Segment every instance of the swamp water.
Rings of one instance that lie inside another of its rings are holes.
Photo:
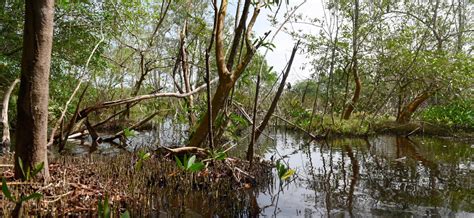
[[[281,183],[274,169],[274,179],[263,188],[253,189],[238,188],[221,193],[209,193],[201,191],[177,194],[167,187],[150,196],[150,203],[154,209],[149,214],[158,217],[166,216],[205,217],[219,216],[230,217],[242,216],[281,217],[343,217],[347,216],[366,217],[416,217],[420,216],[449,217],[474,217],[474,169],[473,158],[474,142],[464,142],[445,139],[417,136],[408,138],[392,136],[377,136],[366,139],[354,138],[342,138],[319,142],[311,141],[302,134],[282,128],[270,130],[267,137],[263,135],[256,149],[256,154],[268,160],[281,160],[297,171],[296,175]],[[168,122],[163,122],[153,131],[143,131],[129,139],[127,149],[131,150],[135,147],[154,145],[182,145],[186,127],[172,125]],[[82,155],[89,153],[89,147],[70,142],[67,152],[72,155]],[[95,152],[105,155],[114,155],[124,150],[108,144],[101,144]],[[247,142],[235,147],[229,155],[244,157]]]

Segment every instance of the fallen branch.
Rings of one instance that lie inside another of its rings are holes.
[[[63,194],[57,196],[53,196],[51,197],[55,199],[52,200],[43,200],[44,203],[53,203],[58,201],[62,198],[73,193],[74,193],[74,191],[71,191],[67,192]]]
[[[154,113],[142,120],[127,128],[130,130],[133,130],[138,128],[146,123],[158,114],[160,113],[158,112],[156,112]],[[124,130],[120,130],[122,131],[117,132],[114,136],[106,138],[103,140],[108,142],[113,140],[119,138],[124,135]]]
[[[206,84],[203,84],[192,91],[187,93],[158,93],[142,95],[139,96],[116,100],[104,102],[98,104],[84,109],[79,112],[78,120],[80,120],[88,116],[89,113],[102,109],[111,107],[116,106],[138,102],[150,99],[161,97],[167,97],[184,98],[197,93],[206,88]],[[217,78],[213,80],[209,83],[214,83],[219,80]]]
[[[209,155],[209,151],[207,149],[196,147],[186,147],[172,148],[164,147],[160,147],[158,148],[163,149],[170,153],[172,155],[178,155],[191,154],[195,154],[202,157],[207,156]]]
[[[126,111],[130,109],[137,104],[139,103],[137,102],[134,103],[129,105],[129,106],[122,110],[110,116],[104,120],[98,123],[93,125],[94,128],[98,128],[97,127],[102,125],[106,123],[115,117],[126,112]]]
[[[314,135],[311,133],[307,131],[301,127],[295,124],[290,121],[287,120],[280,116],[273,114],[271,115],[279,119],[292,126],[305,133],[313,139],[316,140],[322,139],[325,137],[321,136],[318,136]]]

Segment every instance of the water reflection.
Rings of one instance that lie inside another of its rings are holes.
[[[403,137],[381,136],[366,139],[350,138],[335,139],[323,142],[311,142],[300,134],[282,129],[277,129],[269,133],[269,137],[262,137],[256,149],[257,155],[269,160],[281,159],[297,170],[297,175],[288,182],[281,183],[275,172],[273,178],[268,185],[257,190],[230,190],[223,193],[209,193],[205,191],[186,192],[172,187],[161,188],[150,197],[152,206],[159,212],[156,216],[205,216],[284,217],[302,216],[306,217],[333,216],[383,216],[400,217],[423,216],[474,216],[474,197],[472,149],[469,143],[425,137],[413,137],[409,139]],[[130,145],[126,149],[130,150],[138,147],[162,145],[182,145],[187,136],[187,126],[174,125],[170,122],[163,122],[153,131],[144,131],[129,140]],[[124,150],[109,144],[101,144],[95,152],[111,154]],[[71,146],[70,153],[77,154],[89,152],[88,147],[84,146]],[[231,154],[244,156],[247,142]]]
[[[337,139],[325,142],[318,142],[306,143],[300,139],[282,131],[276,131],[272,136],[276,141],[267,140],[266,146],[270,147],[264,155],[270,160],[276,151],[286,158],[290,165],[298,170],[298,178],[283,191],[279,193],[278,205],[268,200],[273,197],[271,192],[261,192],[258,197],[260,205],[265,208],[261,215],[276,216],[366,216],[372,215],[385,216],[448,216],[459,215],[472,216],[474,211],[472,176],[472,149],[468,143],[452,142],[440,139],[416,137],[409,139],[403,137],[383,136],[366,139]]]
[[[131,152],[141,148],[146,148],[155,150],[157,146],[180,146],[184,145],[187,138],[189,128],[187,124],[178,124],[173,121],[172,117],[168,117],[160,121],[152,123],[152,130],[140,131],[136,131],[134,136],[126,139],[122,138],[118,138],[111,141],[98,144],[89,137],[78,139],[68,140],[64,153],[70,155],[81,155],[95,152],[96,153],[104,155],[113,155],[122,152],[127,151]],[[102,138],[107,138],[112,136],[116,133],[108,132],[99,133]]]

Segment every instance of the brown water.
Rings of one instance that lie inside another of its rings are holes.
[[[265,187],[255,190],[238,189],[212,193],[204,191],[192,191],[185,193],[177,193],[169,188],[162,188],[150,196],[150,202],[155,209],[150,213],[154,216],[219,217],[237,216],[288,217],[354,216],[361,217],[414,217],[423,216],[446,217],[474,217],[473,151],[474,143],[427,137],[412,137],[380,136],[364,139],[344,138],[318,142],[311,141],[298,133],[280,128],[270,132],[268,137],[261,139],[255,153],[268,160],[282,160],[291,168],[296,170],[296,175],[287,181],[280,181],[275,172],[273,180]],[[132,150],[136,147],[162,145],[181,144],[187,128],[174,126],[166,123],[159,125],[155,131],[145,131],[129,139],[127,149]],[[114,146],[103,144],[95,152],[109,155],[124,151]],[[88,152],[89,147],[70,144],[68,152],[72,154],[79,154]],[[245,149],[246,142],[234,149],[231,155],[242,156]]]

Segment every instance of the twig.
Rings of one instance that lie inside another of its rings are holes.
[[[53,200],[43,200],[44,203],[53,203],[60,200],[62,198],[75,192],[73,191],[69,191],[69,192],[56,196],[51,196],[52,198],[55,197],[55,199]]]

